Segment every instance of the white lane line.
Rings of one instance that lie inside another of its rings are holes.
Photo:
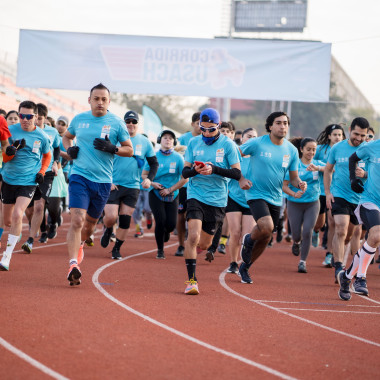
[[[369,312],[360,311],[356,311],[348,310],[344,311],[334,310],[329,310],[311,309],[291,308],[292,307],[287,308],[281,307],[282,308],[278,308],[278,310],[284,310],[303,311],[323,312],[337,313],[341,313],[360,314],[366,314],[379,315],[380,313],[380,312],[375,312],[367,311]]]
[[[334,304],[324,303],[308,302],[292,301],[288,301],[268,300],[254,300],[256,301],[266,303],[273,303],[294,304],[302,305],[319,306],[337,306],[341,308],[342,304]],[[360,305],[346,304],[345,302],[344,306],[347,307],[369,308],[379,308],[380,306],[370,305]],[[363,296],[363,298],[369,298],[364,296]],[[377,303],[379,302],[375,301],[373,301]]]
[[[99,276],[105,269],[122,261],[143,255],[156,251],[156,249],[151,250],[139,253],[129,256],[117,261],[111,262],[99,268],[94,274],[92,278],[92,281],[94,285],[103,295],[116,304],[124,309],[141,318],[174,334],[194,343],[218,353],[237,360],[283,379],[296,379],[292,377],[276,370],[236,354],[217,347],[200,340],[173,328],[154,319],[142,313],[123,303],[111,295],[103,288],[99,282]],[[166,246],[167,247],[177,246],[177,243]]]
[[[67,380],[69,379],[51,369],[31,357],[15,347],[0,337],[0,345],[25,361],[42,372],[50,376],[55,379],[62,380]],[[4,371],[4,364],[3,362],[2,368]]]
[[[278,312],[301,321],[323,329],[354,339],[375,346],[380,347],[380,343],[375,342],[338,330],[332,328],[315,322],[280,309],[266,304],[260,301],[255,300],[251,298],[239,293],[228,286],[225,281],[226,272],[227,273],[225,269],[219,276],[219,281],[222,286],[229,292],[249,301]],[[244,286],[250,286],[248,285],[242,284]]]

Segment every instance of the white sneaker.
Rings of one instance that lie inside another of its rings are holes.
[[[11,258],[11,254],[7,254],[4,252],[3,251],[3,256],[0,262],[0,271],[9,271],[10,260]]]

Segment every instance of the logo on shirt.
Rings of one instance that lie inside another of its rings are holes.
[[[282,167],[287,168],[289,164],[290,159],[290,155],[284,155],[283,158]]]
[[[170,164],[169,173],[175,173],[176,169],[176,162],[171,162]]]
[[[349,158],[347,157],[339,157],[335,160],[339,163],[344,163],[349,161]]]
[[[272,153],[270,152],[265,152],[261,151],[260,156],[263,157],[271,158],[272,157]]]
[[[204,154],[204,150],[198,150],[194,152],[194,156],[202,156]]]
[[[89,123],[79,123],[78,125],[78,129],[81,128],[89,128]]]

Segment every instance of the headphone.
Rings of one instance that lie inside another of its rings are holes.
[[[163,130],[157,138],[157,143],[160,144],[161,142],[162,136],[166,134],[170,134],[174,139],[174,146],[178,145],[177,144],[177,139],[174,132],[173,132],[169,130]]]

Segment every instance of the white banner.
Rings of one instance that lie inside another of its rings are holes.
[[[327,102],[329,97],[331,45],[317,42],[237,39],[196,39],[94,34],[21,30],[19,47],[17,85],[23,87],[86,90],[101,82],[112,91],[136,94],[165,94],[261,100],[280,100],[314,102]]]

